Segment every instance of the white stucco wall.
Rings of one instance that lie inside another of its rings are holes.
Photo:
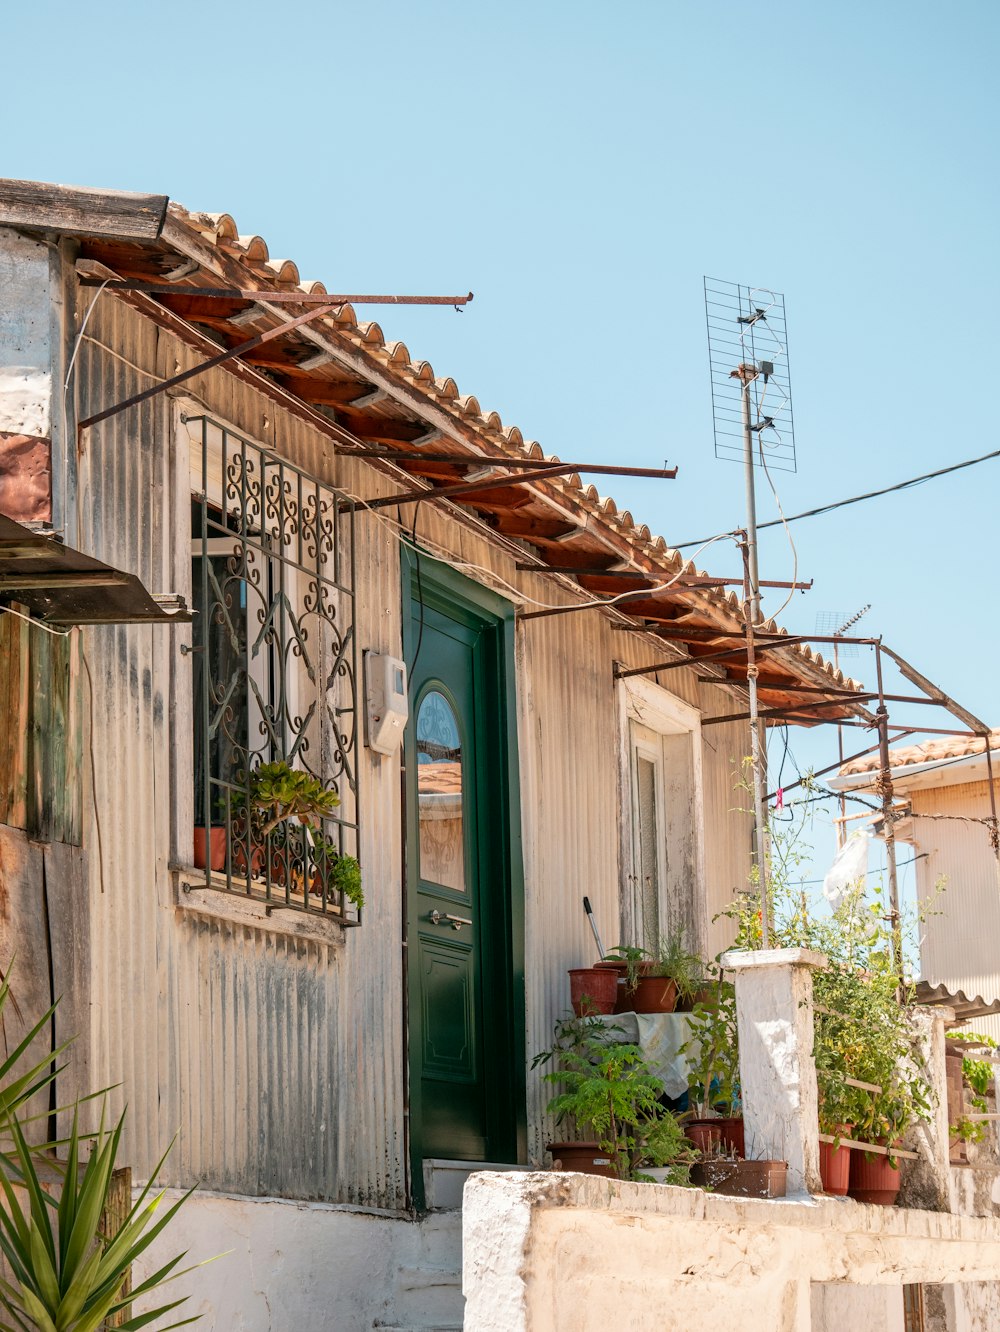
[[[732,1326],[776,1332],[805,1332],[812,1327],[814,1284],[845,1283],[868,1290],[862,1327],[892,1332],[891,1305],[880,1288],[908,1283],[1000,1280],[1000,1224],[994,1218],[963,1218],[940,1213],[868,1206],[844,1199],[762,1201],[709,1195],[701,1190],[626,1183],[573,1174],[496,1174],[473,1174],[464,1194],[463,1267],[467,1332],[601,1332],[624,1325],[632,1332],[662,1332],[663,1327]],[[838,1296],[817,1295],[820,1305]]]
[[[204,1327],[227,1332],[278,1332],[282,1329],[369,1329],[375,1326],[461,1327],[460,1262],[460,1221],[457,1213],[430,1214],[420,1222],[332,1205],[204,1193],[193,1195],[133,1271],[135,1283],[180,1252],[188,1250],[182,1267],[214,1259],[162,1291],[160,1300],[191,1296],[176,1316],[204,1315]],[[179,1191],[167,1190],[167,1202],[181,1197]]]

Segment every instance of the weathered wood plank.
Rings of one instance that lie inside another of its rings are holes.
[[[20,180],[0,179],[0,224],[55,231],[66,234],[116,237],[140,240],[155,240],[160,236],[167,214],[168,196],[103,190]]]
[[[0,702],[5,724],[0,730],[0,823],[24,828],[26,816],[27,758],[27,730],[29,713],[28,624],[12,615],[0,615]]]
[[[132,1204],[132,1172],[130,1167],[122,1167],[114,1171],[105,1208],[102,1214],[100,1225],[101,1233],[110,1237],[115,1236],[125,1226]],[[132,1308],[130,1303],[117,1313],[110,1316],[105,1322],[108,1328],[121,1326],[131,1318]],[[132,1291],[132,1273],[130,1267],[120,1292],[121,1295],[129,1295]]]
[[[51,841],[53,834],[53,801],[56,754],[60,748],[60,737],[55,734],[53,709],[54,675],[59,666],[59,645],[52,635],[39,631],[34,631],[30,649],[31,696],[30,701],[27,808],[26,829],[30,836],[41,841]]]

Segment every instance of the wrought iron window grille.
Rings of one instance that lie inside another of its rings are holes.
[[[358,657],[355,630],[355,512],[350,500],[333,488],[275,453],[207,417],[187,418],[188,427],[200,428],[200,459],[192,459],[193,648],[195,824],[204,830],[205,885],[260,900],[268,906],[332,916],[346,926],[361,923],[356,862],[358,851]],[[262,765],[279,761],[318,780],[339,801],[331,814],[304,823],[296,819],[277,822],[259,806],[256,774]]]

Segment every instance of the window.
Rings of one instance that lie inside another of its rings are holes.
[[[357,668],[354,626],[353,506],[335,491],[274,454],[206,418],[187,419],[192,445],[192,601],[196,613],[192,650],[193,661],[195,825],[222,831],[213,854],[206,853],[206,880],[214,886],[259,896],[276,905],[348,916],[340,859],[357,856]],[[340,802],[313,831],[292,820],[269,829],[253,810],[254,775],[262,765],[280,761],[315,778]]]
[[[705,902],[702,875],[702,830],[700,724],[697,711],[650,682],[635,678],[621,682],[622,770],[621,788],[624,796],[621,843],[622,882],[621,903],[622,940],[652,950],[664,936],[682,929],[689,947],[697,950],[705,935]]]

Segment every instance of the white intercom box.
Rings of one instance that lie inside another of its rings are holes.
[[[408,713],[406,666],[401,659],[368,650],[364,655],[366,700],[367,744],[374,752],[391,756],[397,751],[402,740]]]

